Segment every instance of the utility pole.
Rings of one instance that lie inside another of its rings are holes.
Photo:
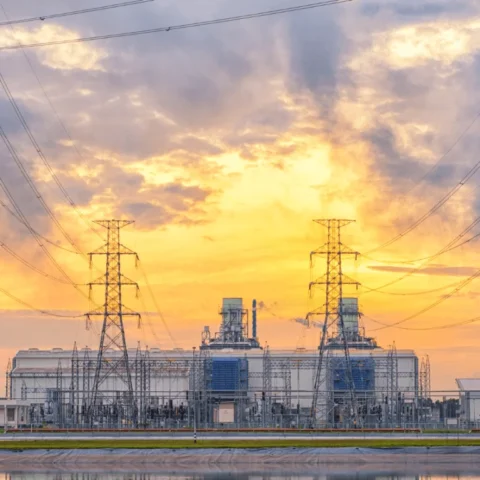
[[[106,263],[105,274],[95,281],[89,284],[91,290],[94,285],[104,286],[105,296],[104,304],[96,309],[86,314],[88,323],[94,316],[103,316],[103,323],[92,391],[89,404],[89,418],[91,423],[99,415],[98,411],[101,387],[111,377],[117,378],[125,383],[127,397],[124,402],[125,412],[127,419],[135,420],[135,400],[125,335],[124,322],[125,317],[137,317],[140,322],[140,314],[131,310],[122,303],[122,286],[134,286],[138,290],[138,284],[121,274],[121,258],[125,255],[132,255],[138,261],[138,255],[120,243],[120,230],[134,222],[125,220],[102,220],[94,222],[107,229],[107,243],[95,251],[89,254],[91,263],[94,255],[102,255],[106,257]],[[115,349],[119,351],[118,355],[106,358],[106,352],[110,349]],[[111,401],[115,401],[112,394]]]
[[[335,344],[341,345],[342,350],[345,375],[344,381],[348,398],[344,398],[349,404],[351,418],[356,426],[358,415],[354,381],[347,337],[344,324],[342,300],[344,285],[354,285],[358,287],[358,283],[343,274],[342,265],[342,256],[347,255],[353,255],[357,257],[358,253],[341,243],[341,228],[353,222],[352,220],[338,219],[320,219],[313,221],[327,228],[327,243],[310,253],[311,268],[313,269],[313,261],[316,256],[326,256],[327,264],[326,274],[309,283],[310,296],[313,297],[314,287],[321,285],[325,287],[325,304],[307,314],[307,321],[313,316],[320,315],[324,316],[324,321],[319,348],[319,357],[315,376],[312,406],[310,416],[311,423],[315,426],[319,404],[319,397],[324,394],[324,399],[320,407],[320,415],[327,423],[329,414],[329,391],[331,387],[329,380],[329,351],[329,336],[334,336]]]

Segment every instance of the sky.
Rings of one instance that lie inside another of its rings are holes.
[[[480,209],[479,173],[461,182],[478,160],[480,124],[480,4],[467,0],[355,0],[344,4],[226,24],[94,42],[0,51],[0,72],[47,161],[39,157],[4,93],[0,89],[0,124],[52,214],[46,211],[3,143],[0,147],[0,175],[33,228],[55,244],[45,244],[54,259],[80,287],[57,281],[61,275],[26,228],[5,209],[0,207],[0,242],[43,273],[32,270],[2,248],[0,288],[40,310],[80,316],[102,301],[102,290],[95,286],[90,303],[85,285],[102,274],[102,259],[97,257],[91,270],[86,255],[73,253],[63,229],[83,254],[102,246],[102,228],[90,222],[112,217],[136,221],[122,231],[122,244],[139,253],[142,269],[125,257],[124,274],[141,284],[141,298],[125,291],[125,305],[144,314],[141,329],[133,320],[127,322],[128,345],[193,348],[206,324],[217,330],[222,297],[242,297],[248,309],[254,297],[259,303],[259,341],[273,348],[315,347],[319,341],[319,329],[306,329],[293,321],[325,303],[321,289],[309,297],[308,282],[324,274],[326,259],[318,258],[311,272],[308,255],[324,243],[326,231],[312,219],[345,218],[356,221],[342,230],[342,243],[365,255],[344,259],[343,272],[362,283],[358,290],[346,286],[344,295],[359,296],[365,330],[384,348],[414,349],[420,357],[430,355],[433,389],[455,389],[455,378],[480,375],[480,321],[449,328],[438,328],[478,316],[480,286],[477,279],[454,291],[480,268],[477,240],[426,261],[410,262],[437,254],[478,217]],[[173,25],[297,5],[293,0],[155,0],[145,4],[56,19],[0,27],[0,46],[50,41]],[[19,349],[98,345],[99,318],[86,330],[84,318],[60,318],[31,311],[0,292],[0,366]],[[75,0],[3,0],[3,21],[39,16],[79,9]],[[458,185],[453,195],[413,230],[405,232]],[[107,4],[107,0],[83,0],[82,9]],[[62,185],[75,205],[74,209],[57,184]],[[399,235],[397,242],[377,248]],[[2,203],[12,205],[2,191]],[[165,321],[156,313],[155,301]],[[479,232],[473,229],[463,240]]]

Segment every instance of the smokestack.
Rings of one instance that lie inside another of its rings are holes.
[[[257,337],[257,317],[256,300],[254,299],[252,303],[252,335],[255,340]]]

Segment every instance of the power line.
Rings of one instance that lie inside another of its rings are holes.
[[[412,191],[428,177],[437,167],[449,154],[455,147],[463,138],[480,117],[480,112],[478,112],[473,119],[460,134],[455,140],[451,146],[445,151],[435,163],[404,195],[405,196],[409,194]]]
[[[11,215],[19,222],[26,227],[29,231],[34,233],[38,238],[51,245],[66,252],[71,253],[78,255],[79,252],[70,249],[61,245],[54,241],[49,239],[41,234],[30,225],[8,206],[4,201],[0,199],[0,205]]]
[[[366,253],[371,253],[384,248],[392,244],[419,226],[428,218],[446,203],[463,185],[467,181],[478,171],[480,162],[478,162],[457,185],[430,210],[402,232],[388,241],[369,251]],[[403,198],[404,198],[428,177],[449,154],[470,130],[472,127],[480,117],[480,112],[478,112],[473,119],[460,134],[453,143],[434,164],[408,191],[404,193]]]
[[[132,0],[129,1],[84,9],[73,11],[33,17],[9,21],[4,22],[0,22],[0,26],[3,26],[17,24],[28,23],[36,21],[42,21],[69,16],[90,13],[112,9],[135,5],[155,1],[153,0]]]
[[[37,188],[30,175],[24,166],[11,142],[2,127],[0,125],[0,134],[12,158],[15,162],[20,171],[26,180],[30,188],[33,192],[35,196],[51,219],[67,240],[75,249],[81,253],[81,251],[74,241],[58,220],[56,216],[50,208]],[[0,72],[0,83],[3,83],[3,79]]]
[[[473,323],[480,321],[480,316],[476,317],[466,320],[438,326],[426,327],[414,328],[416,327],[403,327],[392,325],[387,324],[368,316],[363,316],[375,323],[385,326],[383,327],[388,327],[393,326],[391,327],[404,330],[415,331],[420,331],[437,330],[453,328]],[[384,328],[376,328],[369,331],[378,331]]]
[[[85,315],[69,315],[57,314],[57,313],[37,308],[22,300],[12,294],[6,290],[0,287],[0,292],[11,299],[20,304],[26,307],[31,310],[35,311],[42,314],[62,318],[79,318]]]
[[[221,24],[250,19],[264,17],[313,9],[330,5],[336,5],[350,2],[354,0],[326,0],[322,1],[290,7],[253,13],[202,21],[156,28],[111,34],[101,35],[65,40],[59,40],[51,41],[0,47],[0,50],[16,50],[20,48],[28,48],[80,43],[116,38],[119,38],[179,30]]]
[[[2,177],[0,175],[0,187],[4,192],[15,210],[16,214],[22,219],[22,223],[27,227],[30,233],[46,256],[73,288],[85,298],[89,300],[88,295],[79,288],[79,284],[76,284],[61,265],[56,260],[44,244],[42,243],[41,238],[31,226],[27,218],[16,201]]]
[[[4,192],[13,206],[17,214],[21,218],[31,234],[45,254],[70,284],[75,285],[73,281],[66,272],[58,263],[45,246],[39,237],[30,225],[26,217],[15,200],[2,177],[0,175],[0,187]]]
[[[163,324],[166,331],[172,342],[175,348],[177,347],[177,343],[172,333],[169,328],[167,323],[160,309],[156,299],[149,281],[145,270],[141,261],[139,260],[138,265],[144,277],[146,286],[148,290],[157,312]]]
[[[377,330],[382,330],[386,328],[396,327],[396,326],[404,323],[418,317],[419,316],[434,308],[445,301],[449,299],[461,290],[475,279],[480,276],[480,268],[476,272],[456,286],[454,289],[431,304],[430,304],[419,311],[403,319],[376,329]]]
[[[460,240],[472,230],[480,223],[480,217],[478,217],[470,224],[459,234],[444,247],[434,255],[427,257],[427,261],[418,266],[413,268],[409,271],[403,275],[378,287],[373,288],[369,288],[369,291],[364,293],[364,295],[375,291],[379,291],[385,288],[395,284],[419,271],[424,267],[432,260],[445,253],[452,250],[456,243]],[[467,243],[477,237],[479,235],[476,235],[463,243]],[[462,244],[458,245],[461,246]]]
[[[419,262],[433,259],[437,257],[442,254],[447,253],[451,251],[461,247],[468,243],[469,243],[476,239],[480,237],[480,232],[472,237],[457,245],[455,245],[447,249],[442,250],[441,254],[436,254],[428,256],[421,258],[409,260],[408,261],[404,260],[397,261],[391,260],[376,259],[376,258],[366,255],[362,254],[362,256],[369,260],[379,263],[390,264],[410,264]]]
[[[70,282],[57,277],[53,275],[49,274],[38,268],[34,265],[22,257],[14,251],[7,245],[4,242],[0,241],[0,248],[4,249],[8,254],[27,267],[46,278],[49,278],[60,283],[69,284]]]
[[[85,222],[91,231],[97,235],[103,240],[103,238],[99,232],[90,223],[81,212],[76,204],[66,190],[54,171],[38,145],[30,130],[26,121],[14,99],[13,95],[10,95],[9,98],[16,113],[23,125],[23,123],[27,126],[26,130],[37,152],[46,166],[50,174],[67,201],[73,208],[81,219]],[[85,160],[76,143],[73,139],[65,124],[60,117],[36,71],[27,53],[24,49],[21,49],[29,67],[55,116],[59,124],[71,142],[73,147],[76,152],[79,159],[85,163]],[[3,5],[0,5],[3,12],[8,21],[9,21],[8,15]],[[15,31],[12,25],[10,25],[11,30],[15,39]],[[18,46],[22,44],[17,40]],[[144,0],[147,1],[154,1],[152,0]],[[4,85],[7,85],[6,80]]]
[[[362,287],[366,288],[368,292],[372,291],[383,294],[397,296],[405,296],[424,295],[441,291],[454,286],[458,285],[462,282],[461,281],[455,282],[434,289],[421,291],[411,292],[387,292],[377,289],[373,289],[369,287],[362,284]]]
[[[50,175],[70,205],[77,213],[81,218],[85,220],[75,203],[64,187],[39,145],[30,129],[26,120],[14,98],[2,73],[0,71],[0,82],[8,99],[18,118],[21,124],[28,136],[34,148],[49,172]],[[12,156],[19,167],[23,175],[41,203],[44,207],[49,215],[70,244],[78,251],[83,254],[72,239],[60,224],[44,201],[36,188],[34,183],[15,152],[3,131],[2,136]]]
[[[371,253],[382,249],[394,243],[405,236],[426,221],[431,216],[435,213],[455,195],[480,169],[480,162],[479,160],[456,185],[456,186],[452,189],[443,197],[429,210],[406,229],[388,241],[366,252],[367,255]]]
[[[152,335],[157,343],[158,348],[162,345],[162,341],[161,340],[158,336],[154,328],[150,313],[147,308],[143,294],[141,290],[139,292],[139,299],[141,302],[147,323]],[[143,328],[143,324],[142,322],[142,326]]]

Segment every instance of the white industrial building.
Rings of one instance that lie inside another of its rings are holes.
[[[468,426],[474,426],[478,427],[480,424],[480,379],[476,378],[467,378],[465,379],[456,379],[456,382],[459,389],[460,399],[460,422],[461,422]]]
[[[133,388],[133,399],[128,394],[123,376],[110,376],[101,386],[96,424],[130,426],[131,422],[126,412],[130,407],[135,410],[135,421],[147,426],[160,428],[191,425],[193,420],[200,426],[210,427],[220,424],[233,424],[246,427],[270,426],[301,427],[311,415],[314,385],[319,356],[318,350],[270,350],[260,348],[257,337],[256,311],[254,302],[252,335],[247,334],[249,326],[241,299],[223,299],[221,331],[213,337],[206,327],[202,336],[202,344],[196,351],[177,349],[168,351],[152,348],[148,351],[128,350],[128,356]],[[37,425],[48,423],[67,425],[85,424],[97,361],[97,351],[86,349],[75,351],[56,348],[45,350],[32,348],[18,352],[13,360],[9,380],[10,397],[30,404],[30,423]],[[344,299],[350,309],[348,313],[349,351],[357,405],[361,412],[364,423],[373,426],[397,426],[415,424],[418,404],[418,359],[412,350],[384,350],[359,332],[356,302]],[[319,388],[319,404],[325,408],[316,414],[318,424],[324,426],[345,424],[345,360],[340,349],[336,348],[336,339],[331,337],[327,360],[328,367]],[[119,359],[121,351],[107,351],[103,362]]]
[[[319,351],[288,351],[272,350],[267,356],[263,350],[255,349],[244,351],[229,349],[217,349],[209,352],[207,360],[216,371],[212,372],[212,384],[196,382],[197,394],[202,390],[212,397],[216,397],[216,392],[231,392],[224,395],[225,403],[232,403],[231,399],[243,397],[242,405],[254,407],[258,413],[262,413],[262,395],[265,390],[268,403],[282,405],[289,410],[299,407],[306,415],[311,407],[313,386]],[[93,385],[96,352],[85,349],[78,351],[81,370],[86,362],[87,377],[79,375],[80,383],[72,373],[72,351],[55,348],[51,350],[31,349],[18,352],[13,361],[11,376],[11,398],[31,402],[39,415],[42,408],[45,416],[54,415],[59,391],[63,392],[63,403],[71,402],[69,397],[77,395],[80,403],[87,403],[88,387],[83,391],[83,385]],[[356,379],[358,400],[361,405],[367,401],[369,405],[384,406],[390,403],[402,404],[410,424],[413,420],[417,393],[418,361],[413,351],[398,350],[394,359],[391,351],[376,349],[369,352],[354,349],[350,353]],[[194,389],[193,366],[193,355],[191,351],[174,350],[168,351],[153,348],[149,350],[150,374],[150,384],[147,401],[157,406],[167,405],[171,401],[174,407],[186,406]],[[222,374],[221,369],[238,360],[244,360],[244,385],[227,372],[227,377],[218,379]],[[121,378],[110,377],[102,386],[105,396],[120,395],[126,388]],[[205,378],[205,372],[200,372],[200,365],[205,365],[205,359],[197,352],[195,357],[197,376]],[[130,350],[133,384],[137,384],[135,368],[136,350]],[[331,376],[329,393],[335,394],[335,369]],[[266,386],[267,364],[270,364],[270,386]],[[338,352],[332,352],[330,359],[333,365],[335,357],[341,358]],[[119,357],[119,352],[111,351],[111,358]],[[362,390],[359,384],[367,385]],[[322,391],[326,390],[323,384]]]

